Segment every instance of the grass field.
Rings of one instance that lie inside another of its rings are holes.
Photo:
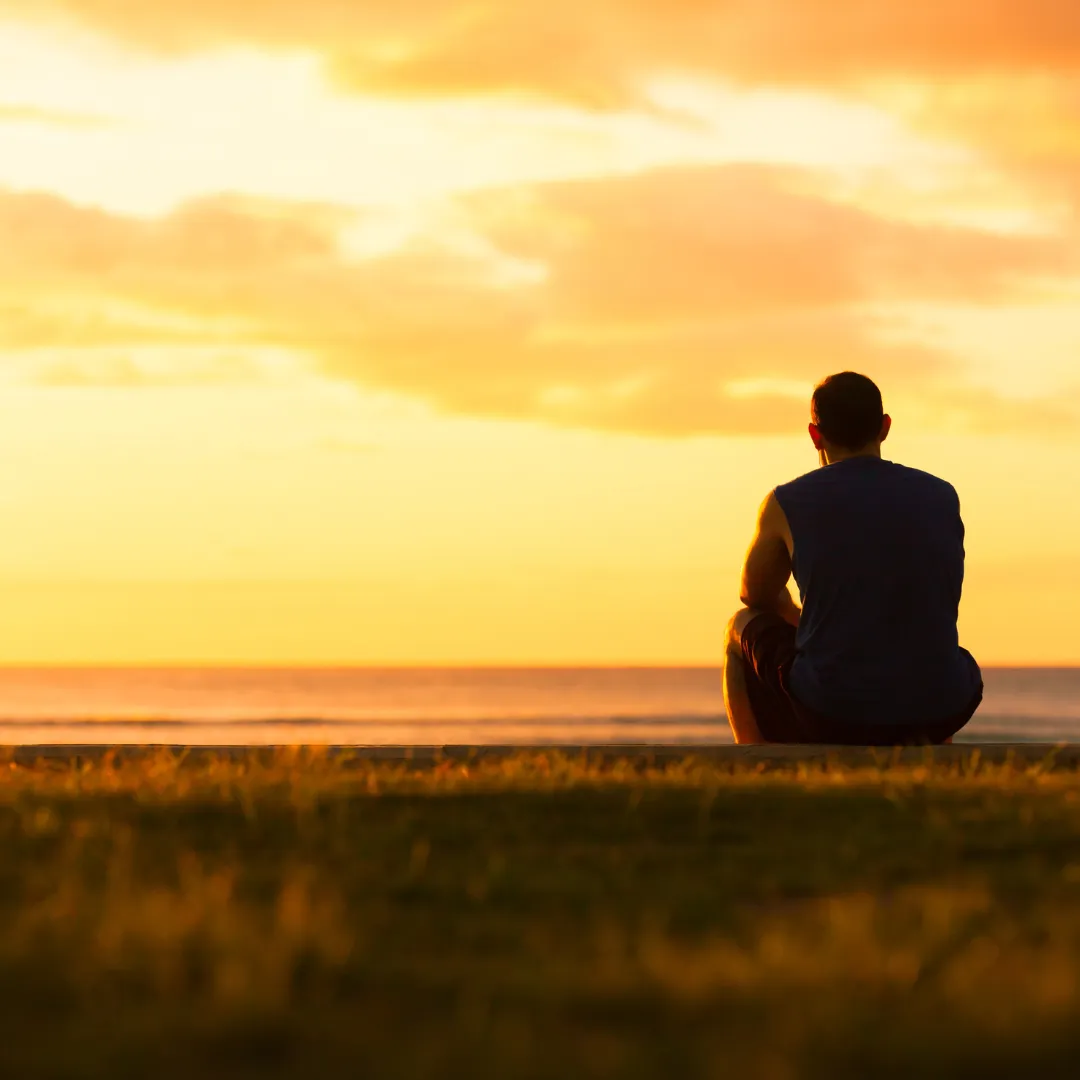
[[[970,756],[951,764],[790,764],[777,768],[687,760],[652,767],[528,752],[504,760],[420,766],[341,759],[299,750],[239,757],[153,755],[125,762],[0,764],[0,1076],[7,1077],[388,1077],[1072,1077],[1080,1060],[1080,772],[1041,764],[987,765]]]

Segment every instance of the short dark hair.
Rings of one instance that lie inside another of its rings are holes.
[[[873,381],[864,375],[849,371],[829,376],[815,389],[812,400],[812,420],[828,442],[847,450],[860,450],[879,437],[884,417],[882,397],[879,389]]]

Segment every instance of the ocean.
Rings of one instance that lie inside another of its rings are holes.
[[[0,668],[0,744],[324,744],[375,745],[691,743],[729,743],[719,668],[139,668]],[[984,671],[986,691],[982,709],[956,740],[967,742],[1080,742],[1080,669],[990,669]]]

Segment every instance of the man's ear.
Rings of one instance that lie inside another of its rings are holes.
[[[887,413],[883,418],[880,434],[879,441],[884,442],[887,438],[891,430],[892,422],[891,415],[890,417]]]
[[[809,434],[815,448],[820,452],[824,447],[824,441],[819,428],[816,424],[811,423],[808,428]]]

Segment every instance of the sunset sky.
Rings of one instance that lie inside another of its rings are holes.
[[[886,456],[944,475],[958,487],[969,535],[962,640],[983,663],[1080,663],[1080,4],[1073,0],[940,0],[932,5],[854,0],[520,0],[516,2],[295,0],[0,0],[0,662],[717,663],[755,510],[769,488],[817,465],[805,428],[810,390],[824,374],[853,367],[877,379],[896,423]]]

